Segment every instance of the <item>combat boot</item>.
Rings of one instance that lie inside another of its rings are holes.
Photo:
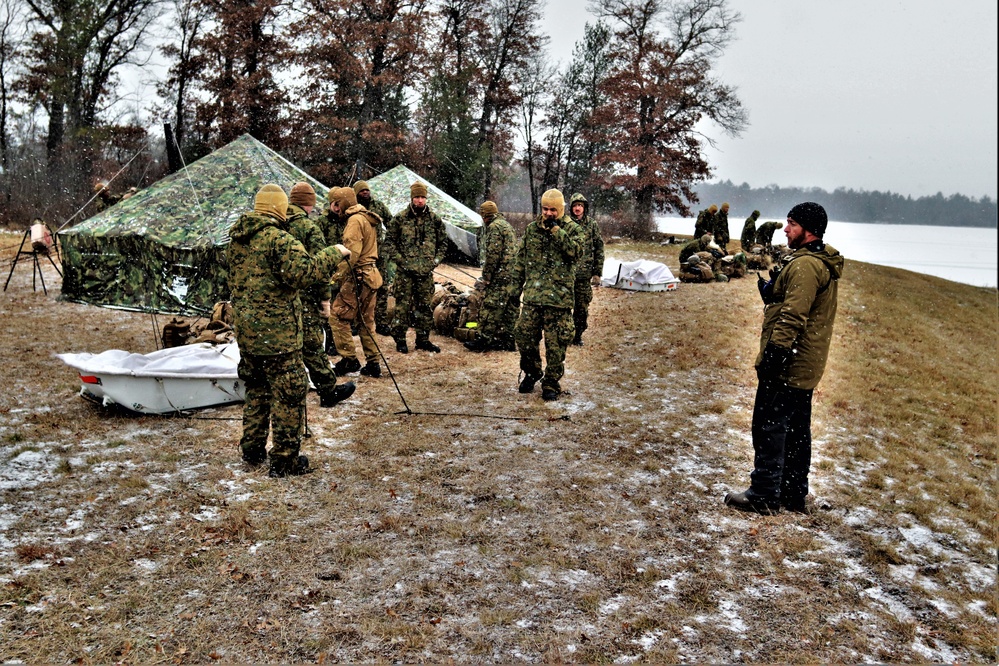
[[[356,358],[349,358],[345,357],[336,362],[333,367],[334,373],[338,376],[342,376],[360,370],[361,366],[359,360]]]
[[[260,449],[255,449],[251,450],[245,449],[242,452],[242,460],[252,467],[257,467],[267,460],[267,453],[265,448],[261,447]]]
[[[327,408],[332,407],[350,397],[354,392],[356,387],[354,382],[346,382],[320,392],[320,407]]]
[[[544,401],[548,402],[558,400],[562,392],[559,389],[551,387],[543,387],[542,392],[542,397]]]
[[[396,348],[397,352],[404,354],[408,354],[409,350],[406,340],[403,336],[399,338],[395,338]]]
[[[365,366],[361,368],[360,373],[361,375],[376,378],[381,377],[381,370],[378,361],[368,361]]]
[[[419,335],[416,340],[415,349],[434,353],[438,353],[441,351],[440,347],[436,345],[429,340],[429,336],[424,337]]]
[[[571,344],[575,346],[583,346],[583,342],[581,336],[583,334],[576,334],[573,339]]]
[[[479,337],[472,340],[467,341],[463,343],[464,347],[470,351],[477,352],[483,352],[488,351],[491,347],[483,338]]]
[[[745,512],[757,513],[763,515],[777,515],[780,511],[780,505],[779,501],[768,501],[767,499],[751,494],[749,490],[739,493],[729,493],[724,496],[724,504],[738,510]]]
[[[539,378],[530,375],[526,375],[519,385],[518,391],[523,394],[531,393],[533,390]]]
[[[298,476],[307,474],[313,471],[310,467],[307,456],[302,455],[298,455],[292,459],[283,458],[277,459],[272,459],[269,471],[268,476],[272,478],[282,478],[288,476]]]
[[[375,331],[378,335],[387,336],[391,336],[391,330],[389,326],[385,324],[377,324]]]

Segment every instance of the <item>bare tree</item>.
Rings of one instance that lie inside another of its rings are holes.
[[[546,152],[539,143],[539,134],[543,111],[551,106],[556,98],[550,82],[556,73],[556,69],[549,61],[544,51],[536,51],[529,58],[518,83],[521,93],[520,112],[521,118],[520,131],[525,144],[523,159],[527,172],[532,209],[532,214],[537,215],[543,183],[539,181],[539,176],[544,174]]]
[[[727,0],[594,0],[591,5],[597,15],[609,21],[614,33],[611,50],[615,65],[600,87],[607,101],[595,111],[591,138],[607,141],[607,149],[595,159],[607,172],[605,185],[632,192],[639,233],[650,229],[654,209],[690,212],[685,201],[697,201],[692,186],[710,175],[697,126],[702,119],[711,119],[727,133],[738,134],[746,126],[746,116],[733,88],[721,84],[710,75],[714,61],[734,36],[734,27],[742,18],[727,8]]]
[[[189,103],[192,88],[196,82],[200,71],[204,64],[204,60],[196,46],[209,17],[208,8],[199,0],[173,0],[174,26],[174,40],[160,47],[161,52],[173,62],[168,72],[168,78],[158,86],[160,96],[172,100],[172,111],[169,116],[173,122],[173,133],[178,146],[184,147],[187,130],[192,114]]]
[[[47,151],[51,165],[58,157],[68,131],[75,137],[85,138],[89,130],[96,126],[100,112],[115,99],[115,72],[124,65],[134,63],[144,44],[143,40],[149,27],[158,15],[160,0],[25,0],[34,30],[27,55],[28,71],[23,82],[25,89],[41,102],[48,113]]]
[[[0,5],[0,172],[6,177],[10,168],[9,121],[11,110],[11,86],[14,71],[15,57],[20,47],[23,34],[18,28],[24,22],[20,6],[12,0],[1,0]],[[4,186],[4,193],[6,200],[10,199],[10,187]]]

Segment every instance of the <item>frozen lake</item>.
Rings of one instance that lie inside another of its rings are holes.
[[[848,259],[920,272],[971,285],[997,287],[997,228],[870,224],[830,221],[824,238]],[[695,222],[694,218],[657,217],[659,231],[669,234],[692,234]],[[730,215],[730,249],[738,246],[746,216]],[[786,239],[781,229],[774,234],[774,244],[786,243]],[[773,218],[760,218],[756,226]]]

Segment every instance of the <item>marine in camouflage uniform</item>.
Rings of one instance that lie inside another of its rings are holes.
[[[376,267],[383,280],[382,286],[377,289],[375,310],[375,331],[381,335],[391,335],[391,330],[390,326],[391,322],[388,312],[388,299],[391,283],[390,274],[394,274],[394,268],[384,252],[379,251]],[[383,248],[387,231],[387,226],[392,216],[388,208],[382,201],[373,198],[368,183],[364,181],[357,181],[353,187],[357,199],[357,203],[364,206],[366,210],[378,216],[380,221],[377,231],[378,248]]]
[[[755,209],[745,222],[740,239],[741,247],[744,252],[750,252],[755,243],[756,231],[756,223],[761,213]]]
[[[695,223],[694,238],[699,238],[705,234],[711,234],[714,230],[714,217],[718,209],[716,205],[713,204],[706,209],[701,210]]]
[[[408,353],[406,335],[411,317],[416,331],[416,349],[438,353],[441,349],[430,341],[429,334],[433,323],[431,301],[434,291],[433,270],[444,260],[447,247],[447,238],[443,220],[427,206],[427,189],[425,184],[417,182],[411,186],[411,204],[391,219],[386,236],[385,251],[397,266],[393,290],[395,297],[395,308],[391,328],[398,352]]]
[[[342,243],[343,225],[345,221],[341,220],[339,215],[330,211],[333,201],[333,194],[337,188],[329,188],[327,195],[327,203],[325,212],[317,217],[316,223],[326,240],[327,246]],[[337,352],[328,318],[321,322],[325,336],[325,352],[329,355],[337,355]],[[340,286],[336,274],[330,284],[330,301],[336,298]]]
[[[565,354],[574,334],[572,311],[574,300],[575,264],[580,252],[581,243],[579,227],[565,214],[563,194],[554,188],[545,192],[541,197],[542,214],[529,224],[519,246],[511,274],[511,298],[516,302],[523,295],[523,305],[515,329],[516,342],[521,355],[519,368],[526,374],[518,389],[522,393],[530,393],[538,381],[542,381],[542,398],[555,401],[561,393],[560,380],[564,373]],[[543,373],[539,346],[543,336],[546,350],[546,364]]]
[[[478,316],[475,339],[465,342],[465,347],[473,351],[486,351],[493,349],[508,351],[516,351],[513,334],[518,312],[518,303],[512,300],[509,293],[511,267],[517,248],[516,236],[512,227],[499,213],[497,205],[491,201],[485,201],[479,208],[484,227],[479,243],[483,257],[482,280],[485,286],[485,292]]]
[[[99,211],[103,211],[113,206],[123,199],[121,196],[116,196],[112,195],[106,183],[100,181],[95,184],[94,192],[98,195],[95,203]]]
[[[305,404],[308,382],[302,354],[303,341],[302,306],[298,291],[328,278],[346,251],[342,246],[324,248],[313,257],[287,230],[286,217],[288,198],[279,186],[268,183],[256,194],[253,212],[245,213],[231,228],[227,259],[234,315],[234,327],[241,357],[237,373],[245,386],[241,446],[244,461],[257,466],[267,459],[266,443],[269,429],[273,429],[270,456],[270,474],[275,477],[308,472],[308,459],[299,453],[305,418]]]
[[[329,315],[330,303],[330,283],[328,279],[323,279],[302,289],[299,294],[302,305],[303,343],[303,361],[320,398],[321,407],[331,407],[349,396],[353,389],[346,385],[337,390],[336,377],[325,353],[324,338],[324,323]],[[300,241],[310,255],[315,256],[328,246],[325,238],[317,223],[308,217],[316,202],[315,190],[307,182],[299,182],[293,186],[290,193],[287,220],[289,233]]]
[[[755,240],[756,244],[762,245],[765,248],[771,248],[773,236],[776,230],[780,229],[783,225],[782,223],[775,221],[763,223],[757,230]]]
[[[700,237],[687,242],[681,248],[678,259],[682,267],[689,259],[693,255],[700,252],[711,252],[715,257],[719,259],[723,256],[717,247],[712,247],[712,239],[710,234],[706,233]]]
[[[713,233],[715,243],[721,248],[723,255],[728,254],[727,245],[730,239],[729,222],[728,217],[729,205],[727,202],[722,204],[718,212],[714,217],[714,222]]]
[[[577,259],[574,292],[573,318],[575,331],[572,344],[582,346],[582,334],[588,327],[589,306],[593,297],[593,283],[598,283],[603,270],[604,256],[604,245],[597,222],[588,216],[588,200],[580,193],[576,193],[570,198],[569,211],[572,220],[580,227],[581,252]]]
[[[357,203],[354,189],[345,187],[336,189],[333,210],[346,220],[343,235],[343,243],[351,253],[347,270],[337,297],[332,306],[331,324],[337,349],[342,358],[335,366],[335,373],[340,375],[359,370],[367,376],[380,377],[379,352],[374,340],[375,316],[375,301],[377,290],[382,284],[382,279],[377,267],[379,218]],[[362,368],[358,360],[351,330],[351,324],[356,324],[367,364]]]

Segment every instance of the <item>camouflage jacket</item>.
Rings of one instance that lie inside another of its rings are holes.
[[[288,232],[302,243],[308,253],[313,256],[328,246],[325,238],[316,221],[310,219],[305,210],[294,204],[289,204],[287,215]],[[316,312],[320,311],[322,301],[331,299],[331,294],[329,281],[324,279],[302,290],[300,296],[304,307]]]
[[[580,253],[576,265],[576,277],[588,279],[593,276],[598,276],[602,275],[604,259],[604,245],[599,228],[595,220],[585,214],[580,220],[571,219],[580,227],[580,238],[581,244]]]
[[[845,259],[834,248],[819,241],[814,241],[795,251],[774,281],[771,301],[765,307],[759,354],[756,360],[757,367],[762,362],[763,350],[769,342],[793,351],[792,360],[783,378],[791,387],[801,389],[814,389],[823,374],[831,341],[833,325],[837,309],[838,280],[842,274]]]
[[[378,289],[382,284],[382,279],[376,265],[378,258],[377,230],[380,225],[380,220],[361,205],[355,205],[346,211],[346,222],[343,234],[343,243],[351,252],[351,256],[347,263],[361,281],[373,289]]]
[[[682,246],[680,251],[678,260],[682,266],[692,255],[704,251],[709,251],[709,245],[701,242],[701,237],[697,237]],[[717,254],[720,258],[721,254],[716,250],[713,254]]]
[[[480,246],[484,259],[482,270],[482,279],[491,284],[501,284],[509,281],[512,264],[517,250],[516,235],[510,224],[501,216],[497,216],[484,228],[480,242]]]
[[[745,221],[740,240],[742,249],[745,251],[749,251],[754,243],[756,235],[756,223],[759,215],[755,212]]]
[[[230,230],[231,242],[227,250],[229,285],[234,311],[234,327],[241,352],[264,356],[293,352],[303,347],[302,312],[299,290],[328,278],[342,257],[334,247],[327,247],[311,257],[303,245],[284,229],[285,223],[265,215],[250,212],[241,216]]]
[[[713,229],[714,239],[717,244],[724,248],[730,240],[730,236],[728,215],[727,211],[720,209],[714,216],[714,225]]]
[[[521,292],[525,304],[571,309],[574,305],[575,263],[580,252],[581,236],[579,227],[567,216],[563,216],[558,222],[559,229],[555,234],[539,227],[540,216],[529,224],[519,245],[511,273],[510,296],[514,303]]]
[[[395,262],[398,269],[420,274],[429,274],[444,260],[447,248],[447,237],[442,219],[427,206],[417,214],[411,204],[402,211],[393,217],[388,226],[384,248],[387,259]]]
[[[705,234],[713,233],[714,227],[714,215],[707,208],[699,212],[697,219],[695,223],[694,238],[696,239]]]
[[[758,245],[770,246],[772,243],[773,236],[776,230],[780,229],[783,225],[782,223],[775,221],[763,223],[757,230],[755,240]]]

